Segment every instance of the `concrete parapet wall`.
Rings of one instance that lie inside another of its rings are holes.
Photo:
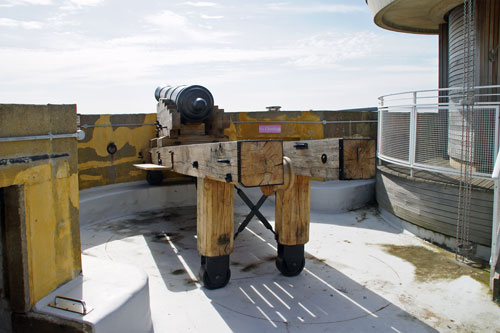
[[[81,271],[77,161],[77,152],[76,137],[65,138],[4,142],[0,142],[0,191],[3,197],[0,203],[4,212],[0,220],[5,230],[5,236],[1,240],[8,243],[2,256],[8,262],[7,271],[1,273],[9,278],[10,290],[10,305],[15,312],[24,312],[61,284],[75,278]],[[46,135],[50,134],[74,134],[76,130],[76,105],[24,105],[0,104],[0,137],[5,138]],[[6,287],[5,280],[2,288]]]
[[[140,156],[149,146],[149,140],[156,136],[155,126],[149,124],[156,123],[156,113],[150,114],[85,115],[79,115],[80,128],[85,131],[86,136],[83,141],[78,142],[78,168],[80,189],[84,189],[98,186],[143,180],[146,178],[146,172],[133,167],[133,164],[142,163],[144,159]],[[117,150],[114,154],[110,154],[107,149],[109,144],[114,144]]]
[[[286,141],[313,139],[361,137],[377,139],[377,113],[370,109],[359,109],[361,110],[343,111],[279,111],[257,112],[245,112],[231,113],[231,124],[229,136],[230,140],[269,139],[282,139]],[[271,125],[279,126],[275,128],[277,133],[266,133],[261,126]]]

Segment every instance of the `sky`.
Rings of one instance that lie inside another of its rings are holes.
[[[425,36],[387,31],[376,26],[365,0],[265,1],[261,0],[187,1],[159,0],[0,0],[0,103],[47,104],[77,104],[78,112],[83,114],[156,113],[155,88],[160,85],[201,84],[212,92],[216,104],[228,112],[265,110],[266,106],[279,105],[285,110],[334,110],[377,106],[379,96],[398,92],[438,88],[438,36]]]

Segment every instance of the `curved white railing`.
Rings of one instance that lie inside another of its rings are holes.
[[[386,95],[379,98],[378,148],[377,155],[380,160],[408,167],[412,169],[419,169],[448,174],[460,174],[460,163],[465,162],[472,164],[474,177],[491,178],[495,159],[498,150],[499,130],[500,86],[484,86],[474,88],[474,100],[464,100],[461,88],[454,88],[413,91]],[[471,143],[469,155],[465,157],[461,152],[462,141],[467,133],[462,133],[462,126],[464,122],[471,125],[469,136]],[[467,116],[463,109],[469,105],[474,107],[473,116]]]

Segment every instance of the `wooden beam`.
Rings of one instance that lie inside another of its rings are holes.
[[[233,141],[227,142],[155,148],[151,149],[152,155],[152,164],[161,165],[170,170],[181,174],[203,178],[209,178],[234,184],[238,182],[247,187],[269,185],[279,185],[283,183],[283,168],[282,161],[283,157],[282,142],[274,140],[266,141]]]
[[[376,147],[375,140],[369,139],[342,139],[341,144],[342,157],[341,162],[341,179],[345,180],[362,179],[369,179],[375,177],[376,171]]]
[[[277,185],[282,184],[284,180],[283,167],[283,147],[281,141],[239,141],[237,145],[238,147],[238,182],[242,185],[247,187],[268,185],[273,184]]]
[[[286,190],[276,192],[275,209],[275,231],[277,235],[277,242],[283,245],[301,245],[307,243],[309,239],[310,209],[310,177],[304,176],[295,176],[292,186]]]
[[[199,252],[202,256],[213,257],[232,254],[234,245],[233,241],[234,237],[234,215],[233,211],[234,203],[234,185],[208,179],[198,178],[197,181],[197,243]]]
[[[163,102],[159,102],[157,105],[157,119],[163,127],[160,131],[161,135],[173,138],[176,138],[179,134],[179,130],[181,126],[181,118],[180,113],[176,110],[175,106],[167,105]]]
[[[289,157],[291,160],[292,167],[296,175],[323,178],[326,180],[335,180],[339,179],[339,141],[338,137],[333,139],[314,140],[292,141],[283,143],[284,156]]]
[[[334,139],[292,141],[284,142],[274,140],[252,141],[234,141],[217,143],[161,147],[163,144],[151,149],[152,163],[181,174],[198,177],[207,178],[234,183],[240,182],[245,187],[282,185],[284,181],[283,163],[281,157],[288,157],[292,168],[295,175],[320,178],[326,180],[349,179],[367,179],[375,176],[375,141],[370,139]],[[154,170],[146,165],[141,169]]]
[[[147,164],[134,164],[134,167],[136,167],[142,170],[153,171],[166,171],[170,170],[170,168],[163,166],[149,163]]]

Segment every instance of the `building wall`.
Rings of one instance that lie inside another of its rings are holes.
[[[27,264],[26,276],[16,276],[16,279],[23,279],[27,282],[28,293],[26,306],[30,307],[57,287],[77,276],[81,271],[79,216],[79,200],[77,166],[77,147],[75,138],[64,139],[0,142],[0,187],[4,195],[15,189],[20,194],[18,204],[4,204],[4,217],[18,212],[19,228],[23,234],[18,236],[25,244],[13,244],[26,253],[10,247],[6,247],[3,258],[16,258],[24,262],[9,267],[23,271],[18,265]],[[0,137],[15,137],[20,136],[76,133],[76,105],[22,105],[0,104]],[[19,297],[21,290],[10,291],[10,297]],[[9,274],[4,265],[2,269],[4,276]],[[8,218],[2,220],[4,227]],[[5,234],[1,241],[6,242]]]
[[[80,189],[119,183],[145,180],[147,172],[134,168],[132,164],[143,163],[142,155],[149,146],[149,141],[156,136],[155,126],[149,124],[156,123],[156,113],[151,114],[79,115],[79,125],[86,135],[85,139],[78,142],[78,168]],[[116,153],[111,154],[106,150],[110,143],[114,143],[117,149]],[[136,124],[147,124],[141,126]]]
[[[441,181],[437,180],[430,180],[429,177],[411,178],[407,174],[399,173],[389,166],[379,166],[377,170],[376,185],[376,196],[377,202],[380,207],[405,220],[420,227],[443,234],[450,237],[456,237],[458,208],[459,186],[456,179],[452,181],[443,176]],[[474,243],[486,246],[491,246],[491,231],[493,208],[493,191],[489,188],[482,188],[474,186],[472,190],[472,199],[470,219],[470,240]]]

